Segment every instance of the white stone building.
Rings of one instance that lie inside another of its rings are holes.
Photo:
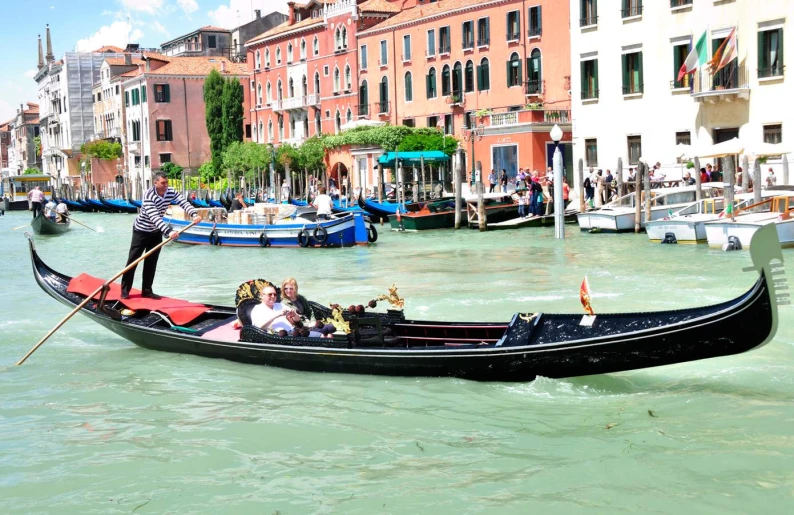
[[[738,136],[749,155],[763,142],[790,143],[784,132],[794,129],[794,110],[785,107],[794,94],[794,79],[785,75],[784,52],[794,56],[794,38],[791,31],[793,10],[791,0],[645,0],[571,0],[572,97],[574,161],[584,160],[585,166],[614,170],[620,157],[623,161],[624,173],[642,157],[651,163],[661,162],[669,178],[678,178],[684,168],[677,156],[676,145],[681,142],[700,148]],[[678,70],[692,47],[705,31],[707,40],[707,55],[709,60],[735,27],[737,38],[737,58],[713,75],[705,70],[677,81]],[[780,160],[771,159],[768,163],[778,168]]]

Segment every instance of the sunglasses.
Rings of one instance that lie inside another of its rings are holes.
[[[265,293],[264,296],[271,297],[271,296],[274,297],[277,295],[274,291],[273,293]]]

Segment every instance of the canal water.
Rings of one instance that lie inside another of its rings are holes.
[[[794,310],[782,306],[777,338],[763,348],[743,355],[618,374],[520,383],[479,383],[456,379],[397,378],[305,373],[140,349],[79,316],[71,320],[20,368],[12,365],[68,312],[42,292],[32,279],[23,227],[29,213],[7,213],[0,223],[0,513],[396,513],[487,513],[576,512],[713,513],[788,512],[794,501]],[[397,284],[409,318],[504,321],[516,310],[581,313],[577,289],[587,274],[596,312],[670,309],[714,303],[741,294],[756,278],[740,269],[751,264],[747,252],[728,253],[699,246],[649,244],[645,235],[586,234],[569,225],[565,242],[553,239],[553,228],[481,233],[469,230],[397,235],[382,228],[378,243],[366,249],[237,249],[169,245],[162,253],[154,291],[209,303],[232,304],[236,285],[248,279],[297,277],[301,293],[320,302],[363,303]],[[79,220],[101,232],[75,226],[63,237],[36,237],[37,248],[47,263],[72,276],[82,272],[108,278],[123,267],[130,239],[132,215],[77,214]],[[784,251],[790,281],[794,252]]]

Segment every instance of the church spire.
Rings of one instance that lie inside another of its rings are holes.
[[[42,69],[44,66],[44,60],[42,46],[42,42],[40,34],[38,36],[38,69]]]
[[[47,50],[46,59],[47,63],[54,62],[54,55],[52,50],[52,46],[50,32],[49,24],[47,24],[46,33],[46,44]]]

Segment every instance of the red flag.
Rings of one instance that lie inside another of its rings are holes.
[[[595,314],[592,308],[591,303],[591,299],[588,280],[586,275],[580,287],[580,300],[587,314],[591,315],[591,316]]]

